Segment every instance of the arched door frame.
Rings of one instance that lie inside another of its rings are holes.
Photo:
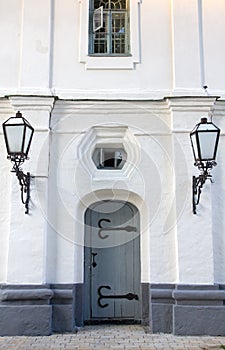
[[[141,282],[142,304],[142,313],[141,322],[143,325],[151,328],[151,317],[150,286],[149,282],[150,270],[150,261],[149,256],[150,252],[149,241],[149,230],[147,208],[143,199],[136,194],[125,190],[107,190],[100,190],[90,193],[81,199],[80,204],[77,210],[79,218],[84,217],[86,210],[95,203],[104,200],[117,200],[126,201],[134,205],[138,209],[140,216],[140,252]],[[82,265],[82,272],[78,273],[81,277],[83,282],[78,284],[75,293],[75,321],[77,326],[82,326],[84,323],[84,311],[83,305],[85,301],[84,298],[84,262]],[[79,242],[83,242],[83,253],[80,254],[80,258],[84,259],[84,238],[85,230],[84,219],[83,222],[79,221],[76,224],[76,232],[84,232],[82,237]]]

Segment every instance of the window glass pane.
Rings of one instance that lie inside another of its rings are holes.
[[[94,9],[96,9],[100,7],[101,6],[103,6],[104,9],[109,9],[110,7],[109,0],[94,0]]]
[[[119,9],[126,9],[126,0],[111,0],[111,8],[112,10]]]
[[[95,164],[98,169],[108,169],[113,170],[118,169],[122,169],[126,161],[126,157],[127,157],[125,150],[124,149],[96,148],[94,151],[92,158]]]
[[[93,9],[96,9],[100,7],[101,6],[103,5],[100,5],[101,1],[102,0],[94,0],[94,4]]]
[[[103,27],[103,7],[99,7],[98,9],[94,10],[93,15],[93,31],[95,32]]]
[[[97,33],[95,34],[94,35],[94,53],[104,54],[107,53],[107,37],[106,33]]]
[[[125,45],[125,38],[126,34],[125,23],[126,14],[124,13],[112,13],[112,53],[123,54],[126,52]]]
[[[93,0],[93,5],[94,3],[93,9],[96,9],[100,7],[101,6],[103,6],[104,9],[115,10],[121,10],[121,9],[125,10],[127,7],[127,0]]]
[[[104,159],[102,163],[102,167],[105,168],[114,168],[115,166],[114,167],[115,160],[115,156],[114,152],[109,152],[105,151],[104,154]]]
[[[103,16],[103,24],[102,28],[95,32],[93,36],[94,46],[94,53],[107,53],[109,38],[109,22],[108,17],[105,13]]]

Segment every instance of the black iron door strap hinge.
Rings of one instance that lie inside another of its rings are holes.
[[[104,235],[102,235],[102,231],[120,231],[133,232],[137,232],[137,228],[133,226],[117,227],[102,227],[102,222],[106,222],[110,223],[112,221],[109,219],[103,219],[105,218],[98,220],[98,227],[100,228],[98,234],[98,235],[101,239],[105,239],[109,237],[109,235],[108,234]]]
[[[108,306],[109,305],[108,303],[104,304],[101,303],[101,300],[104,299],[126,299],[130,301],[136,299],[134,300],[139,300],[139,299],[138,295],[133,293],[129,293],[122,295],[103,295],[101,291],[102,291],[103,288],[110,290],[111,290],[111,287],[109,286],[100,286],[98,289],[98,296],[99,294],[98,303],[99,307],[104,308]]]

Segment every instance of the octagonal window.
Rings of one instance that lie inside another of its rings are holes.
[[[97,168],[98,169],[113,170],[117,170],[122,169],[125,163],[127,158],[127,154],[123,148],[120,148],[96,147],[93,153],[93,154],[92,158]]]

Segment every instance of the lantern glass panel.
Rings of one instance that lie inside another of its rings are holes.
[[[25,134],[24,145],[23,150],[26,155],[28,154],[29,149],[30,145],[33,132],[33,130],[29,127],[26,126]]]
[[[192,133],[194,134],[191,134],[191,139],[193,150],[195,161],[199,160],[199,155],[196,139],[196,133]]]
[[[218,133],[216,132],[218,131],[210,131],[208,132],[198,132],[199,143],[200,147],[200,152],[201,160],[214,160],[215,158],[215,150],[217,138]]]
[[[23,138],[24,132],[24,125],[5,125],[5,131],[7,142],[7,150],[9,154],[16,153],[22,153]]]

